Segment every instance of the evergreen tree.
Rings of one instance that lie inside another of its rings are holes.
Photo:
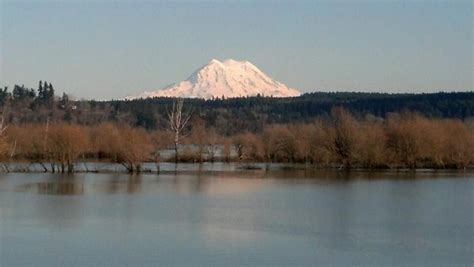
[[[8,86],[5,86],[2,90],[0,87],[0,105],[2,105],[3,106],[10,97],[10,93],[8,91]]]
[[[65,93],[63,93],[63,94],[60,101],[61,108],[66,109],[69,105],[69,98],[67,94]]]

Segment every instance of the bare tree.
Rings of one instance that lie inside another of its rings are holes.
[[[54,163],[58,167],[57,171],[64,173],[66,171],[70,173],[74,172],[75,163],[82,154],[88,152],[89,142],[88,132],[85,127],[78,125],[72,125],[65,123],[56,123],[51,125],[50,126],[50,135],[48,141],[48,150]]]
[[[265,152],[264,152],[266,160],[289,162],[294,162],[297,152],[297,139],[303,137],[301,131],[299,137],[297,138],[288,125],[271,125],[265,129],[263,138],[265,142]]]
[[[191,134],[190,133],[191,144],[197,146],[197,151],[195,151],[194,156],[194,160],[196,160],[200,163],[202,163],[205,159],[205,155],[206,149],[209,145],[209,133],[205,126],[205,121],[199,118],[194,118],[192,121],[193,128]]]
[[[158,173],[160,171],[161,153],[162,150],[167,148],[167,147],[171,142],[172,144],[171,137],[167,131],[157,130],[151,134],[151,138],[154,152],[153,153],[153,157],[156,165],[156,169]]]
[[[8,130],[8,125],[5,125],[4,120],[4,115],[2,114],[0,118],[0,160],[4,162],[7,157],[9,148],[8,147],[7,141],[5,139],[5,135],[7,128]],[[3,169],[8,172],[9,171],[8,164],[6,163],[3,164]]]
[[[51,167],[51,171],[54,172],[55,170],[55,164],[53,160],[52,161],[52,156],[49,150],[48,141],[49,143],[48,137],[49,139],[49,129],[50,119],[48,116],[45,126],[44,134],[43,147],[43,151],[42,155],[44,155],[44,159],[47,159],[50,163]],[[42,162],[40,164],[43,168],[46,173],[47,171],[47,169]],[[43,161],[41,160],[40,160],[41,162]]]
[[[331,112],[333,123],[333,131],[332,149],[340,162],[342,164],[341,167],[348,167],[350,168],[353,162],[356,158],[356,154],[357,134],[360,128],[359,123],[353,115],[348,111],[341,107],[334,107]]]
[[[222,139],[214,128],[209,128],[211,129],[206,130],[207,134],[207,153],[211,162],[214,162],[218,153],[219,149],[219,145],[222,144]]]
[[[0,136],[3,136],[4,134],[4,133],[8,127],[8,125],[5,125],[4,120],[4,115],[2,114],[0,118]]]
[[[184,99],[179,98],[173,103],[172,110],[168,112],[168,116],[170,124],[170,128],[174,135],[175,162],[179,162],[179,156],[178,147],[180,138],[183,134],[185,128],[191,117],[190,111],[184,115],[183,111]]]
[[[121,126],[119,131],[120,135],[118,147],[117,161],[125,167],[129,173],[140,173],[142,170],[142,163],[148,160],[152,154],[153,148],[150,136],[145,129],[141,128],[133,128],[129,126]]]

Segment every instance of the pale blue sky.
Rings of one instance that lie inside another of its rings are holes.
[[[66,91],[77,97],[108,99],[160,88],[183,79],[213,58],[222,59],[231,58],[250,61],[272,77],[304,92],[315,91],[372,91],[395,92],[429,92],[473,89],[473,6],[472,1],[210,1],[11,1],[0,0],[0,86],[21,83],[35,88],[39,79],[51,81],[59,91]]]

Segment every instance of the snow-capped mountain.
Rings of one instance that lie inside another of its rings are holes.
[[[206,99],[223,96],[227,97],[254,96],[259,94],[264,96],[285,97],[300,96],[300,91],[288,87],[284,84],[274,80],[265,74],[250,62],[246,61],[238,61],[230,59],[223,61],[213,59],[207,64],[196,71],[187,79],[176,84],[171,85],[160,90],[144,92],[137,96],[133,97],[128,97],[129,99],[155,97],[160,97],[164,96],[171,97],[202,98]]]

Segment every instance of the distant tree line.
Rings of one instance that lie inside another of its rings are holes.
[[[76,107],[73,101],[69,101],[68,95],[64,93],[61,97],[55,96],[55,90],[52,84],[45,81],[39,81],[37,89],[29,88],[22,85],[14,85],[11,91],[6,87],[0,89],[0,107],[2,116],[5,121],[10,124],[15,124],[52,121],[65,121],[70,122],[73,117],[73,111]]]
[[[333,107],[343,107],[357,117],[372,116],[382,119],[388,118],[392,113],[409,112],[415,112],[429,118],[454,118],[462,120],[467,120],[474,117],[474,92],[445,92],[425,94],[399,94],[344,92],[325,93],[321,92],[305,94],[299,97],[285,98],[262,97],[218,98],[209,100],[199,99],[186,99],[186,107],[193,111],[193,115],[202,119],[207,127],[213,127],[222,135],[233,135],[247,131],[255,133],[262,132],[268,124],[285,123],[309,122],[318,117],[330,117]],[[173,105],[175,99],[162,97],[150,99],[100,101],[88,100],[71,100],[68,95],[64,94],[60,97],[54,95],[53,84],[40,81],[37,89],[27,88],[23,86],[15,85],[11,93],[6,87],[0,90],[0,107],[3,112],[6,121],[10,124],[42,122],[66,122],[84,125],[96,125],[100,123],[108,122],[142,127],[148,130],[168,128],[168,111]]]

